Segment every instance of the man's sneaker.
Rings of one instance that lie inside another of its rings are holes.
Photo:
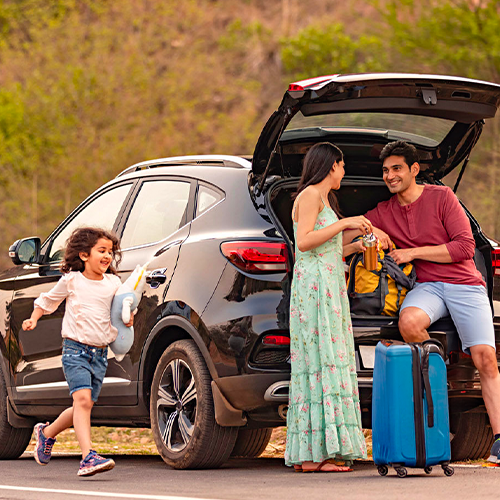
[[[488,461],[493,463],[500,464],[500,438],[497,438],[493,444]]]
[[[50,460],[53,446],[56,441],[56,439],[48,437],[47,439],[42,430],[50,424],[37,423],[34,429],[36,442],[35,447],[34,453],[34,457],[38,464],[43,465],[47,465]]]
[[[93,475],[97,473],[104,472],[113,469],[116,463],[111,459],[107,459],[99,455],[92,449],[87,456],[80,463],[80,467],[78,472],[78,476],[89,476]]]

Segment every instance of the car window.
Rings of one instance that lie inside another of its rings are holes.
[[[433,117],[394,113],[362,112],[350,112],[333,114],[305,116],[301,113],[297,113],[287,126],[287,130],[298,129],[310,127],[319,127],[326,128],[329,133],[348,129],[352,127],[364,129],[371,132],[388,130],[401,132],[405,134],[411,134],[411,138],[402,136],[403,139],[434,147],[444,139],[454,125],[455,121]]]
[[[202,213],[216,203],[222,199],[222,195],[218,192],[204,185],[200,185],[198,191],[197,204],[196,213],[196,217]]]
[[[187,222],[187,209],[191,183],[182,181],[164,180],[144,181],[133,205],[125,225],[121,240],[122,249],[143,245],[162,240],[174,232]]]
[[[105,192],[92,201],[76,214],[59,233],[52,243],[49,255],[49,261],[53,262],[62,260],[65,244],[70,235],[76,228],[86,226],[97,227],[111,231],[112,230],[117,217],[130,190],[131,184],[125,184]]]

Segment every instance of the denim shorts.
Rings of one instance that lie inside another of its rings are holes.
[[[431,324],[441,318],[450,315],[456,327],[462,343],[462,349],[465,353],[470,354],[470,347],[477,345],[491,345],[495,350],[495,337],[492,316],[492,311],[485,287],[480,285],[476,286],[452,284],[441,282],[428,282],[424,283],[417,283],[413,289],[408,293],[400,310],[409,307],[416,307],[422,310],[429,316]]]
[[[108,364],[107,359],[108,347],[100,348],[94,347],[75,341],[71,339],[63,338],[62,363],[64,375],[69,386],[70,395],[79,390],[84,389],[90,389],[92,401],[96,402],[100,393]]]

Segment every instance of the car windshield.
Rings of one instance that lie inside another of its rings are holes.
[[[358,129],[364,129],[372,132],[386,130],[396,131],[414,135],[411,140],[422,145],[429,145],[429,138],[435,146],[442,141],[454,125],[454,121],[424,116],[389,113],[343,113],[309,116],[305,116],[299,112],[293,118],[288,126],[287,130],[319,127],[333,129],[350,127]]]

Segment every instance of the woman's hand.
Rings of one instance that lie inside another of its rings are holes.
[[[345,223],[345,229],[355,229],[359,230],[363,234],[368,234],[373,232],[373,227],[370,221],[366,217],[362,216],[349,217],[341,220]]]
[[[361,239],[351,243],[353,252],[351,253],[358,252],[363,252],[367,249],[366,248],[364,245],[362,240]]]
[[[30,319],[23,320],[22,327],[24,331],[29,331],[34,329],[37,325],[37,320],[35,319]]]
[[[364,252],[366,249],[361,239],[352,242],[344,245],[343,248],[343,257],[346,257],[358,252]]]

